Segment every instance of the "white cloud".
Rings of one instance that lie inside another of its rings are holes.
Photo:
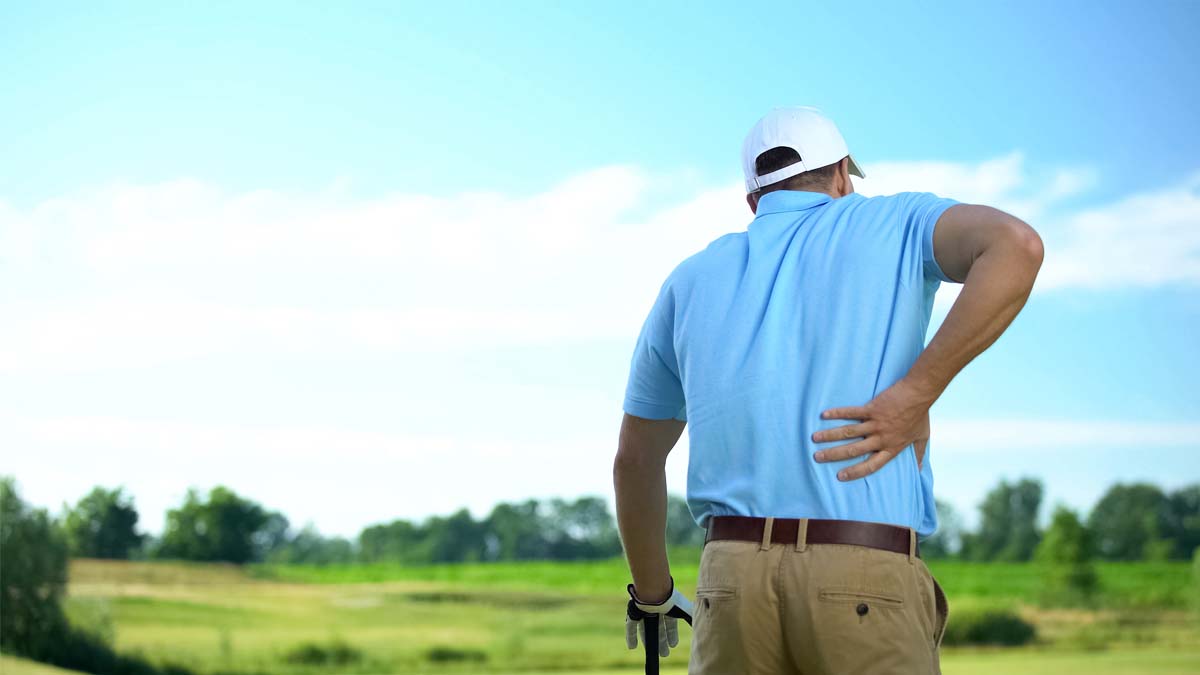
[[[280,306],[260,308],[154,297],[128,299],[110,297],[77,306],[40,311],[12,324],[0,339],[0,371],[37,370],[60,372],[130,368],[219,353],[294,355],[307,354],[341,354],[362,349],[382,351],[449,351],[482,346],[497,347],[567,339],[625,337],[637,326],[574,309],[429,307],[323,309]]]
[[[872,165],[869,179],[861,181],[856,189],[866,195],[889,194],[901,191],[930,191],[969,203],[985,204],[1001,208],[1027,221],[1041,233],[1046,245],[1046,257],[1034,292],[1074,289],[1151,288],[1169,284],[1200,285],[1200,171],[1175,184],[1125,196],[1074,212],[1065,212],[1060,203],[1085,191],[1097,181],[1094,171],[1086,168],[1060,168],[1043,177],[1030,174],[1020,153],[1014,153],[977,164],[949,162],[885,162]],[[959,295],[960,284],[942,284],[934,311],[943,316]]]
[[[1083,192],[1094,184],[1096,177],[1093,171],[1085,167],[1057,168],[1045,174],[1032,172],[1026,164],[1023,153],[1013,152],[1006,155],[982,162],[914,161],[878,162],[870,166],[867,179],[856,179],[856,191],[868,196],[892,194],[905,191],[931,192],[967,203],[984,204],[1005,210],[1032,223],[1036,222],[1047,210],[1061,200]]]
[[[324,533],[354,536],[368,523],[444,513],[468,506],[477,517],[486,514],[497,501],[522,499],[534,496],[611,492],[612,438],[596,439],[564,437],[552,442],[506,439],[483,430],[455,429],[443,434],[416,435],[397,431],[367,431],[329,424],[251,425],[101,416],[36,416],[0,415],[5,447],[23,450],[6,456],[4,472],[18,476],[25,499],[56,510],[63,500],[75,501],[96,485],[125,487],[135,497],[144,528],[160,533],[167,509],[177,506],[190,486],[204,490],[223,484],[271,509],[281,510],[296,525],[311,521]],[[513,470],[533,463],[539,471]]]
[[[609,167],[571,178],[548,191],[525,198],[473,192],[444,200],[415,194],[351,202],[336,195],[294,196],[265,192],[231,195],[190,180],[151,186],[119,186],[53,199],[26,212],[0,208],[0,245],[9,252],[5,286],[22,290],[2,306],[16,320],[0,338],[0,368],[61,371],[131,367],[226,351],[342,352],[360,349],[439,350],[584,338],[626,337],[635,333],[661,282],[674,264],[722,233],[744,227],[751,214],[728,189],[705,192],[636,220],[626,215],[646,201],[650,180],[634,168]]]
[[[1200,284],[1200,171],[1175,185],[1128,196],[1105,206],[1088,209],[1065,218],[1053,245],[1048,245],[1045,265],[1038,284],[1040,289],[1083,288],[1153,287],[1171,283]]]
[[[1114,420],[1046,420],[1014,419],[937,419],[931,420],[931,445],[956,453],[1032,449],[1063,450],[1081,448],[1151,447],[1158,448],[1198,448],[1200,444],[1200,423],[1169,423]]]
[[[0,307],[9,321],[0,339],[0,370],[61,371],[125,368],[229,351],[323,353],[369,350],[442,350],[584,338],[633,338],[660,282],[675,264],[723,233],[743,229],[751,217],[736,183],[658,204],[650,202],[663,181],[634,168],[617,166],[577,175],[542,193],[522,197],[474,191],[445,199],[405,193],[355,201],[336,189],[308,196],[261,191],[233,195],[191,179],[146,186],[121,185],[64,195],[23,210],[0,202]],[[1112,201],[1075,214],[1056,214],[1062,200],[1090,186],[1093,172],[1075,167],[1035,173],[1019,152],[982,162],[880,162],[858,186],[865,195],[919,189],[1005,208],[1033,222],[1047,242],[1047,258],[1038,290],[1200,282],[1200,173],[1177,185]],[[958,285],[944,284],[937,306],[943,312],[957,295]]]
[[[1024,186],[1022,153],[1014,152],[1004,156],[973,164],[947,161],[885,161],[871,164],[867,179],[855,179],[857,191],[868,196],[892,194],[905,191],[930,191],[963,201],[979,203],[995,203]]]

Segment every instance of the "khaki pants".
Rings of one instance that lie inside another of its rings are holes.
[[[731,540],[710,540],[703,549],[696,592],[688,675],[888,675],[940,674],[939,650],[948,615],[946,597],[922,560],[910,555],[852,545],[770,543],[768,531],[762,543]]]

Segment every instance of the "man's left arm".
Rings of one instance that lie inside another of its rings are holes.
[[[623,418],[613,470],[618,526],[638,599],[646,603],[661,603],[672,594],[672,583],[666,549],[666,524],[667,496],[665,466],[667,456],[680,437],[686,423],[677,419],[646,419],[626,413]]]

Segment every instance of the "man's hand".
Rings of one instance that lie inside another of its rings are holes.
[[[926,450],[929,433],[928,409],[962,368],[997,339],[1021,309],[1028,297],[1043,259],[1043,244],[1037,233],[1024,222],[1008,214],[986,206],[958,204],[946,209],[937,222],[933,237],[934,257],[949,278],[962,281],[963,287],[945,319],[905,377],[862,407],[835,408],[824,412],[821,418],[861,420],[857,423],[815,433],[812,440],[817,443],[858,438],[862,440],[815,453],[816,461],[835,461],[870,454],[867,460],[838,472],[840,481],[862,478],[878,470],[912,443],[920,466]]]
[[[642,602],[636,594],[633,583],[626,586],[631,599],[627,605],[626,624],[626,644],[629,649],[636,649],[640,640],[645,645],[647,640],[645,633],[645,618],[649,615],[658,615],[657,647],[659,656],[664,658],[668,656],[670,649],[678,646],[678,619],[682,618],[690,625],[692,620],[693,606],[689,600],[673,587],[673,578],[670,595],[660,603],[650,604]]]
[[[665,467],[667,456],[682,434],[685,423],[676,419],[652,420],[625,414],[621,424],[619,446],[613,469],[618,528],[635,586],[647,601],[653,602],[670,597],[672,585],[666,543],[667,493]]]
[[[817,452],[813,457],[820,462],[838,461],[870,454],[867,460],[839,471],[838,480],[847,481],[864,477],[877,471],[911,444],[917,454],[918,468],[922,463],[930,434],[929,409],[936,397],[923,391],[911,382],[902,379],[878,395],[864,406],[833,408],[822,413],[822,419],[837,419],[860,420],[859,424],[851,424],[814,433],[811,440],[818,443],[862,438],[857,441]]]

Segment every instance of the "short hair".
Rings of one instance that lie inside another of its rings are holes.
[[[757,192],[763,194],[779,190],[807,190],[811,188],[822,190],[829,188],[840,164],[836,162],[829,165],[800,173],[796,175],[760,188]],[[802,159],[795,149],[788,147],[776,147],[759,154],[755,161],[756,175],[762,176],[794,164]]]

